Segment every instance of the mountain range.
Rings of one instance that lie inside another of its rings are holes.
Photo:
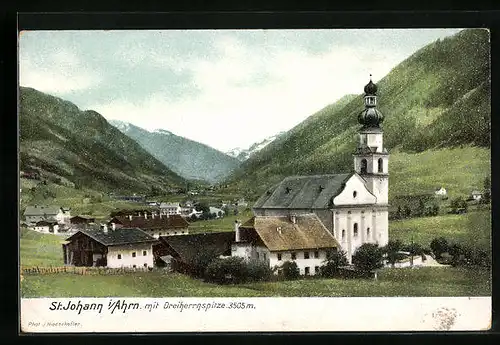
[[[410,192],[426,192],[430,186],[442,184],[453,185],[453,175],[455,167],[461,167],[457,174],[468,174],[465,180],[470,184],[480,185],[479,180],[489,173],[489,160],[491,109],[490,104],[491,96],[489,31],[484,29],[466,29],[452,36],[427,45],[402,62],[378,82],[378,108],[385,116],[384,127],[384,145],[391,152],[390,179],[391,187],[400,183],[400,188],[390,188],[390,194],[409,192],[403,182],[413,178],[416,171],[422,167],[424,175]],[[287,175],[304,174],[343,173],[353,170],[352,154],[357,142],[357,116],[364,108],[363,94],[349,95],[317,112],[249,158],[230,177],[228,183],[237,189],[246,191],[251,195],[257,196]],[[480,148],[472,158],[482,157],[480,162],[470,161],[463,167],[462,157],[472,157],[466,152],[455,149],[474,147]],[[431,166],[427,165],[430,160],[427,151],[441,158]],[[422,179],[429,179],[425,184]]]
[[[112,120],[109,122],[123,133],[138,143],[147,151],[172,170],[186,179],[201,180],[212,183],[219,182],[230,174],[240,163],[237,159],[206,145],[174,134],[167,130],[161,129],[150,131],[126,122]]]
[[[153,186],[160,191],[184,184],[185,180],[147,152],[136,142],[108,123],[105,118],[95,111],[89,110],[82,111],[72,103],[27,87],[19,87],[19,122],[20,170],[38,170],[50,181],[76,188],[85,188],[104,191],[143,192],[151,191]]]
[[[285,133],[285,130],[267,138],[253,144],[246,149],[241,148],[237,147],[230,150],[226,152],[226,154],[233,157],[238,159],[240,161],[244,161],[254,154],[261,150],[272,142],[279,137]]]

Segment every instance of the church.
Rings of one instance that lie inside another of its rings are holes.
[[[282,237],[286,234],[279,229],[274,231],[274,237],[264,234],[269,228],[268,223],[282,223],[285,218],[292,224],[301,224],[300,218],[308,218],[308,223],[314,223],[313,217],[319,221],[328,234],[321,234],[323,240],[317,242],[339,247],[346,252],[349,263],[358,247],[365,243],[377,243],[380,247],[388,244],[388,171],[389,155],[383,144],[383,130],[381,126],[384,117],[377,108],[377,86],[372,82],[370,74],[370,81],[364,88],[364,109],[358,116],[358,120],[361,125],[359,132],[359,141],[353,153],[353,169],[352,173],[303,176],[289,176],[265,192],[253,206],[254,218],[241,225],[241,229],[252,229],[269,238]],[[308,235],[308,231],[306,227],[299,233],[290,232],[289,236],[297,236],[296,240],[306,242]],[[295,258],[297,248],[287,248],[281,247],[281,251],[292,250]],[[309,266],[307,271],[304,266],[301,272],[315,272]],[[323,248],[309,248],[313,254]],[[256,224],[260,224],[268,229],[258,229]],[[304,253],[304,257],[310,257],[309,253]],[[319,234],[317,227],[314,234]],[[328,235],[334,239],[327,239]]]
[[[287,177],[276,185],[268,189],[256,202],[253,207],[254,216],[243,223],[235,221],[233,233],[224,232],[176,236],[159,236],[164,245],[165,254],[187,265],[196,253],[208,248],[221,258],[239,257],[249,260],[263,262],[278,273],[284,262],[291,261],[296,263],[301,275],[318,275],[330,250],[344,250],[348,260],[352,264],[352,257],[358,247],[365,243],[376,243],[380,246],[385,246],[388,242],[388,166],[389,154],[383,146],[383,131],[381,127],[384,117],[376,108],[377,102],[377,86],[370,80],[364,89],[364,101],[365,109],[359,114],[358,119],[361,126],[359,130],[359,142],[353,153],[353,169],[351,173]]]

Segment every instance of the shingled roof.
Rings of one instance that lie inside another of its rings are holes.
[[[73,237],[80,233],[88,236],[92,238],[98,242],[106,246],[131,244],[140,243],[157,242],[157,240],[143,231],[137,228],[120,228],[113,230],[108,230],[106,233],[101,230],[91,229],[84,229],[80,230],[75,234],[68,238],[67,241],[71,241]]]
[[[54,216],[58,214],[61,209],[62,211],[61,207],[57,206],[27,206],[24,213],[25,216],[49,216],[53,215]]]
[[[288,217],[262,216],[256,216],[241,225],[240,229],[254,229],[267,248],[271,251],[284,251],[309,249],[332,248],[336,247],[340,248],[340,245],[334,237],[324,226],[318,217],[314,214],[296,215],[296,222],[292,223]]]
[[[278,208],[301,209],[320,209],[327,208],[332,197],[337,196],[342,190],[346,181],[353,174],[332,174],[328,175],[294,176],[287,177],[264,193],[253,206],[254,209],[261,208]]]
[[[131,221],[128,216],[117,216],[111,219],[109,223],[115,222],[121,224],[125,227],[133,227],[143,229],[154,229],[152,228],[170,229],[187,228],[189,224],[182,216],[178,215],[173,215],[167,216],[163,215],[162,217],[158,216],[145,218],[142,216],[133,216]]]
[[[174,236],[160,236],[160,241],[165,243],[177,253],[184,262],[188,263],[194,258],[197,253],[202,252],[212,252],[216,255],[231,255],[231,245],[235,239],[235,234],[232,230],[227,232],[220,232],[204,233],[184,235]]]

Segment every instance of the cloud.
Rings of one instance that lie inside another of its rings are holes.
[[[101,81],[101,77],[94,73],[86,69],[83,63],[77,55],[71,52],[60,50],[45,57],[39,56],[37,60],[20,52],[19,82],[21,86],[27,86],[32,87],[41,91],[58,95],[64,95],[75,91],[86,90],[92,87],[96,87]]]
[[[262,47],[249,46],[234,38],[224,37],[213,46],[222,58],[207,60],[199,59],[182,64],[182,70],[188,70],[193,76],[192,84],[200,90],[198,94],[178,100],[170,100],[165,92],[158,92],[138,103],[123,101],[92,105],[95,109],[110,119],[117,119],[130,122],[147,129],[165,128],[175,133],[210,145],[224,151],[236,146],[249,146],[256,141],[296,125],[309,115],[349,93],[361,93],[371,71],[376,76],[382,77],[404,56],[395,54],[387,55],[368,50],[364,51],[343,47],[339,48],[333,47],[329,50],[316,54],[296,49],[284,50],[271,47]]]

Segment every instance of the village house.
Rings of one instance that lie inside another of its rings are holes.
[[[182,216],[177,214],[171,215],[164,215],[160,213],[156,216],[154,211],[151,215],[145,213],[141,216],[115,216],[108,222],[108,226],[112,226],[114,223],[116,228],[139,228],[155,238],[162,236],[185,235],[189,233],[188,228],[189,224]]]
[[[156,239],[150,236],[140,229],[134,228],[109,228],[105,227],[102,229],[95,229],[81,230],[69,237],[63,245],[64,265],[81,266],[100,266],[112,268],[119,268],[123,267],[134,268],[150,268],[154,267],[153,253],[153,244],[157,243]]]
[[[57,206],[41,206],[35,205],[33,206],[27,206],[24,212],[24,215],[26,223],[31,226],[40,221],[45,220],[53,219],[59,224],[69,224],[71,215],[70,214],[70,210],[71,209]]]
[[[186,214],[186,218],[192,218],[193,216],[197,218],[199,218],[203,213],[203,211],[198,211],[194,208],[192,208],[190,212]]]
[[[480,201],[482,199],[483,195],[483,193],[477,190],[475,190],[471,192],[471,198],[476,201]]]
[[[358,120],[361,125],[358,136],[359,141],[353,155],[354,161],[354,167],[353,172],[345,174],[334,174],[303,176],[293,176],[287,177],[277,184],[267,190],[256,202],[253,207],[253,212],[256,217],[268,217],[266,222],[273,222],[270,217],[275,217],[275,223],[287,217],[297,217],[309,214],[315,214],[326,229],[330,232],[346,253],[349,263],[352,263],[352,256],[363,243],[374,243],[384,247],[388,242],[388,199],[389,155],[383,144],[383,131],[381,127],[384,117],[376,108],[377,100],[377,87],[371,80],[364,88],[365,94],[364,98],[365,108],[358,116]],[[289,252],[297,248],[290,248]],[[309,235],[304,231],[304,236]]]
[[[315,213],[306,214],[286,216],[255,216],[242,225],[235,223],[235,240],[232,246],[232,256],[237,256],[249,260],[263,261],[271,268],[280,268],[285,261],[292,261],[296,263],[301,275],[319,275],[320,269],[327,257],[328,251],[335,251],[341,248],[340,244],[322,223]]]
[[[435,195],[436,196],[441,197],[445,197],[447,194],[447,190],[443,187],[439,187],[441,188],[437,188],[434,193]]]
[[[95,218],[88,216],[82,216],[78,215],[70,218],[70,224],[74,225],[75,224],[86,224],[95,223]]]
[[[237,207],[246,207],[248,206],[248,202],[243,198],[238,200],[233,204]]]
[[[160,209],[160,214],[165,215],[170,215],[181,214],[181,208],[179,204],[180,203],[166,203],[162,202],[159,207]]]
[[[43,220],[36,222],[32,230],[42,233],[52,233],[57,234],[59,229],[59,226],[57,221],[53,219],[48,219],[50,220]]]
[[[190,270],[194,258],[201,253],[209,253],[215,256],[224,258],[231,256],[231,246],[234,241],[235,236],[235,232],[218,232],[191,234],[183,236],[160,236],[159,243],[154,246],[155,260],[162,260],[167,266],[168,269],[171,264],[174,259],[179,270]]]
[[[209,213],[215,215],[216,218],[222,217],[226,214],[225,213],[222,209],[210,206],[209,209]]]

